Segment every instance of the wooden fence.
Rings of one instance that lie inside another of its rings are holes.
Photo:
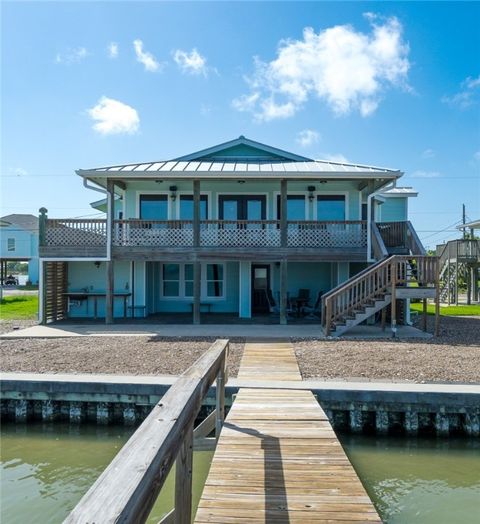
[[[226,365],[229,340],[217,340],[188,370],[179,377],[77,505],[64,522],[69,524],[116,523],[145,523],[172,466],[176,460],[175,497],[175,508],[159,522],[164,523],[186,524],[191,522],[192,504],[192,463],[194,438],[205,437],[215,428],[217,440],[224,420],[225,386],[227,372]],[[209,388],[216,379],[217,409],[194,430],[194,423]]]

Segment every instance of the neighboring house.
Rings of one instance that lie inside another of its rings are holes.
[[[103,187],[107,198],[93,203],[91,207],[106,211],[107,219],[82,220],[42,218],[40,254],[45,265],[45,285],[43,291],[43,320],[71,317],[105,317],[108,323],[119,317],[158,315],[175,322],[180,314],[189,314],[194,323],[200,322],[200,313],[222,314],[218,319],[278,316],[278,322],[285,323],[288,317],[306,311],[311,320],[321,313],[322,306],[319,297],[391,253],[423,255],[424,251],[407,217],[408,199],[417,195],[411,188],[396,188],[396,183],[403,173],[397,170],[371,166],[315,160],[241,137],[237,139],[172,160],[78,170],[77,174],[96,189]],[[339,311],[335,310],[336,326],[340,324]]]
[[[0,218],[0,246],[1,274],[0,279],[4,279],[7,275],[7,270],[6,266],[8,262],[28,261],[28,280],[33,284],[38,284],[39,278],[39,271],[38,248],[39,239],[38,226],[38,217],[28,214],[12,214]]]

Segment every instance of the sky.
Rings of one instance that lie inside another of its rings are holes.
[[[399,169],[405,173],[398,185],[414,187],[420,195],[410,200],[410,218],[426,247],[459,236],[454,226],[461,221],[462,204],[466,205],[467,219],[480,219],[480,2],[254,2],[29,2],[3,1],[1,7],[1,214],[38,212],[39,207],[46,207],[51,217],[92,217],[97,212],[88,205],[100,195],[84,188],[74,169],[134,162],[164,160],[195,151],[244,135],[251,139],[317,159],[337,160]]]

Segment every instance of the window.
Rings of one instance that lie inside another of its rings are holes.
[[[222,264],[206,264],[206,273],[207,297],[223,297],[223,269],[224,269]]]
[[[287,220],[305,220],[305,195],[287,195]],[[277,220],[280,220],[280,195],[277,195]]]
[[[15,238],[8,238],[7,241],[7,250],[10,251],[15,251]]]
[[[167,195],[157,195],[159,194],[152,195],[142,194],[140,197],[140,219],[147,220],[168,220],[168,199]]]
[[[193,299],[194,275],[194,269],[193,264],[185,263],[166,263],[162,265],[162,271],[161,294],[164,299]],[[201,299],[219,299],[224,298],[225,282],[225,273],[224,264],[201,264]]]
[[[345,195],[317,195],[317,221],[345,221]]]
[[[193,195],[180,195],[180,207],[179,220],[193,220]],[[201,195],[200,200],[200,220],[208,220],[208,202],[207,195]]]
[[[163,293],[162,293],[164,297],[176,297],[180,296],[180,264],[163,264],[163,275],[162,273],[163,281]]]

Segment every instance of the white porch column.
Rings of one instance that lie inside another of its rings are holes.
[[[251,262],[247,261],[240,261],[239,264],[239,318],[251,318]]]

